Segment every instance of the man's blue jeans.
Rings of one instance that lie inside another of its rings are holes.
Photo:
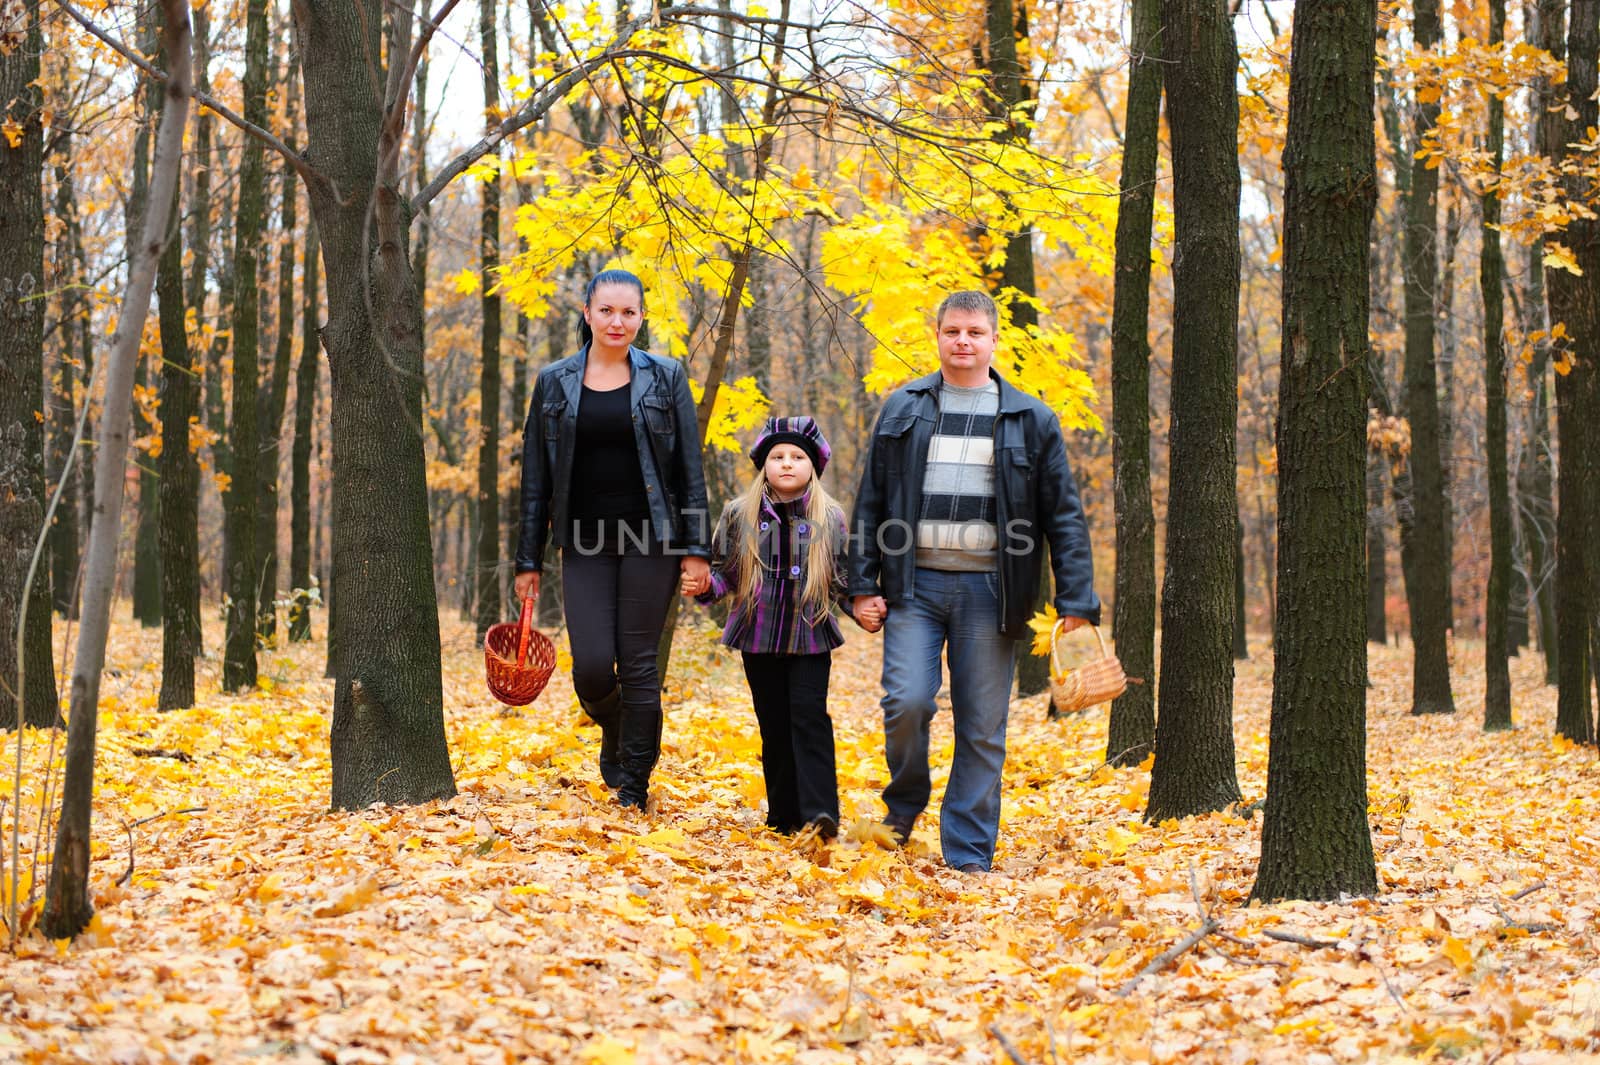
[[[942,679],[941,652],[948,643],[955,749],[941,810],[941,843],[945,862],[953,868],[974,863],[990,868],[998,831],[1007,722],[1017,642],[999,633],[996,575],[916,569],[913,598],[892,604],[885,623],[882,673],[886,755],[891,781],[882,794],[891,817],[908,823],[922,813],[930,799],[929,732]]]

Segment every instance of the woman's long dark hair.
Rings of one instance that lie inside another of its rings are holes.
[[[583,307],[587,310],[596,289],[602,284],[615,284],[629,286],[638,291],[642,314],[644,307],[644,289],[641,279],[629,271],[618,269],[606,269],[593,276],[584,290]],[[593,333],[585,317],[580,313],[578,324],[578,334],[580,347],[589,347],[593,338]],[[638,346],[643,347],[648,343],[646,336],[642,334],[637,340]],[[645,328],[641,325],[641,335]]]

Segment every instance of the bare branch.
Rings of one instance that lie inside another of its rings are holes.
[[[226,105],[208,93],[192,90],[189,95],[196,101],[281,155],[307,182],[326,184],[326,178],[313,168],[288,144],[271,132],[247,121]],[[113,37],[78,10],[67,0],[55,0],[58,6],[89,33],[131,63],[147,76],[163,85],[169,83],[171,77],[143,57]]]
[[[1314,949],[1329,949],[1338,947],[1338,943],[1334,941],[1321,940],[1295,933],[1273,929],[1264,929],[1263,934],[1269,938],[1277,941],[1290,943]]]
[[[1204,922],[1172,947],[1155,958],[1137,974],[1121,986],[1116,993],[1116,997],[1123,998],[1128,996],[1142,979],[1159,971],[1196,945],[1218,928],[1218,922],[1208,917]]]

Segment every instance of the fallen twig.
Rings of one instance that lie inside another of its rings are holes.
[[[1515,928],[1533,934],[1559,930],[1562,926],[1556,923],[1544,922],[1525,923],[1516,920],[1507,913],[1497,900],[1493,905],[1497,913],[1508,927]]]
[[[1518,901],[1525,897],[1545,888],[1548,886],[1545,881],[1541,880],[1533,884],[1516,892],[1510,897],[1511,901]]]
[[[990,1024],[987,1029],[988,1033],[998,1041],[1004,1053],[1014,1065],[1029,1065],[996,1024]]]
[[[117,886],[122,886],[130,882],[135,869],[135,861],[133,829],[172,815],[203,812],[208,808],[203,806],[163,812],[131,822],[124,822],[124,827],[128,835],[129,857],[127,869],[116,881]]]
[[[1290,932],[1286,932],[1273,929],[1264,929],[1263,934],[1272,939],[1284,942],[1292,943],[1315,949],[1322,949],[1335,948],[1340,945],[1334,941],[1320,940]]]
[[[1192,948],[1218,928],[1218,921],[1208,917],[1199,928],[1195,929],[1172,947],[1155,958],[1141,971],[1122,985],[1116,993],[1116,997],[1126,997],[1143,978],[1159,971]]]
[[[193,813],[206,812],[209,807],[201,806],[168,811],[146,817],[132,822],[132,827],[139,827],[166,817]]]
[[[195,761],[194,757],[187,752],[181,750],[158,748],[132,748],[129,753],[134,757],[153,758],[169,758],[185,763],[191,763]]]
[[[1239,965],[1254,966],[1268,966],[1288,968],[1288,963],[1269,959],[1260,960],[1241,958],[1211,944],[1208,949],[1227,960]]]

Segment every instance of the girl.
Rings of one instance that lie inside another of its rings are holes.
[[[829,445],[812,418],[770,418],[749,454],[759,472],[748,488],[725,506],[712,539],[713,562],[708,589],[698,589],[685,575],[681,589],[706,604],[729,594],[733,601],[722,637],[723,644],[741,650],[762,740],[762,762],[768,802],[768,826],[787,835],[811,825],[823,839],[836,836],[839,820],[833,730],[826,703],[832,650],[844,642],[830,607],[843,603],[847,584],[847,539],[844,512],[817,481],[831,455]]]
[[[677,574],[698,592],[709,586],[707,507],[695,408],[682,363],[632,347],[644,317],[642,282],[631,273],[609,269],[595,276],[586,287],[578,353],[545,367],[537,376],[524,433],[520,530],[515,587],[519,597],[537,596],[546,539],[561,549],[565,618],[571,640],[573,686],[585,713],[601,727],[600,770],[623,806],[646,807],[649,779],[659,754],[662,715],[656,655]]]

